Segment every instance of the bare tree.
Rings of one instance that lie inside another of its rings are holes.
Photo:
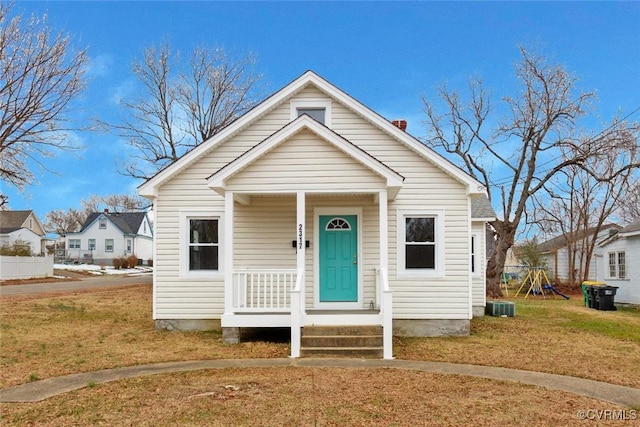
[[[636,177],[629,185],[628,191],[626,193],[626,197],[620,201],[620,205],[616,213],[624,222],[629,223],[636,221],[640,218],[640,178]]]
[[[587,159],[580,165],[570,165],[546,183],[543,190],[534,195],[532,199],[535,207],[533,211],[532,220],[543,232],[557,234],[563,237],[568,256],[568,282],[574,284],[589,279],[591,262],[599,234],[605,224],[611,221],[615,212],[630,193],[630,185],[638,175],[638,170],[624,168],[626,165],[638,163],[638,131],[634,134],[617,133],[622,139],[615,141],[608,141],[609,150],[594,155]]]
[[[487,294],[501,295],[500,282],[507,251],[514,243],[517,230],[531,206],[531,199],[550,179],[570,165],[582,165],[594,154],[603,152],[611,141],[617,141],[620,135],[631,135],[626,122],[616,122],[600,134],[585,138],[578,138],[577,120],[584,115],[595,95],[590,92],[577,92],[575,85],[576,79],[560,66],[547,63],[545,58],[521,48],[522,59],[515,69],[521,88],[517,96],[502,98],[508,114],[493,130],[485,130],[492,110],[487,93],[478,79],[471,80],[469,101],[465,104],[459,94],[444,87],[438,93],[444,104],[445,114],[437,115],[435,104],[424,98],[429,133],[424,144],[459,158],[465,170],[487,187],[492,201],[499,197],[501,206],[500,219],[491,222],[496,234],[496,250],[487,265]],[[491,180],[498,169],[505,178]],[[624,169],[638,168],[636,163],[627,165]],[[574,153],[564,158],[561,153]]]
[[[57,151],[75,149],[67,137],[71,127],[65,114],[69,111],[71,101],[81,93],[85,86],[84,75],[87,58],[86,50],[74,51],[71,46],[71,38],[63,32],[53,33],[49,27],[45,16],[41,18],[33,17],[25,19],[20,15],[9,17],[12,6],[0,2],[0,83],[0,159],[0,178],[8,184],[22,190],[36,179],[30,163],[31,162],[46,170],[42,159],[53,156]]]
[[[215,134],[253,106],[256,100],[252,93],[261,77],[254,72],[255,62],[251,56],[235,61],[228,56],[223,49],[196,49],[188,66],[183,65],[179,53],[174,53],[168,45],[144,49],[142,60],[133,62],[133,71],[144,88],[143,96],[132,101],[122,100],[122,104],[128,118],[117,124],[102,123],[128,141],[136,153],[124,166],[123,174],[137,178],[147,179],[191,149]]]

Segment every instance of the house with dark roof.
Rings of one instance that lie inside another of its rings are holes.
[[[605,282],[609,285],[618,287],[615,298],[615,302],[640,305],[640,261],[640,218],[617,231],[599,243],[596,252],[597,274],[597,280]]]
[[[128,257],[134,255],[144,263],[153,258],[153,231],[147,212],[131,212],[119,213],[106,211],[91,213],[83,225],[80,231],[66,234],[66,258],[73,261],[97,264],[103,263],[109,266],[114,258]]]
[[[0,246],[10,246],[20,242],[29,245],[31,253],[35,255],[46,253],[45,242],[44,237],[46,233],[43,227],[32,210],[13,210],[9,211],[0,211]]]

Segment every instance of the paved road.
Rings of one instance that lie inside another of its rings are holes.
[[[4,286],[0,286],[0,297],[7,296],[27,295],[43,293],[83,290],[127,285],[142,284],[152,284],[152,273],[142,275],[130,276],[109,275],[93,277],[88,277],[73,281],[61,281],[46,283],[40,283]]]

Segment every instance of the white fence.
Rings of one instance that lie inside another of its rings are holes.
[[[0,279],[4,280],[21,279],[37,278],[53,276],[53,256],[35,257],[11,256],[0,256]]]

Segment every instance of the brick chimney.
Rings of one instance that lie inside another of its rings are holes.
[[[402,130],[406,132],[407,125],[407,121],[403,119],[398,120],[398,119],[392,121],[392,124]]]

